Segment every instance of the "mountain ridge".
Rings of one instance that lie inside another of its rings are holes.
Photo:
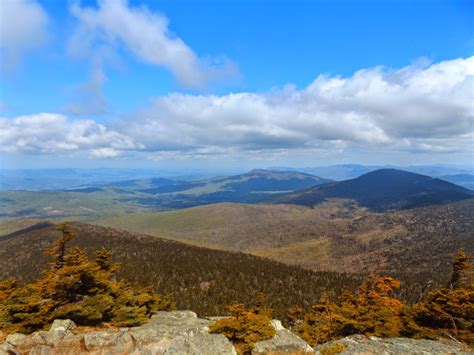
[[[311,206],[319,204],[328,198],[342,198],[355,200],[361,206],[376,212],[380,212],[392,210],[400,210],[446,203],[463,200],[474,196],[474,192],[441,179],[396,169],[378,169],[353,179],[323,184],[315,187],[291,193],[280,198],[275,202]]]
[[[203,248],[139,233],[85,223],[70,222],[69,227],[78,235],[69,243],[70,247],[78,246],[85,249],[89,255],[103,246],[112,251],[113,261],[120,264],[119,277],[144,286],[150,285],[160,294],[173,294],[173,299],[179,309],[192,309],[199,314],[208,316],[225,314],[226,306],[236,302],[251,303],[259,292],[263,292],[270,298],[274,298],[270,305],[278,317],[284,317],[288,308],[297,304],[308,305],[315,303],[323,290],[332,289],[339,293],[346,287],[356,287],[360,280],[359,276],[330,272],[315,272],[256,256],[240,253]],[[53,225],[42,228],[30,230],[23,234],[19,233],[12,238],[0,242],[0,280],[15,277],[20,283],[31,282],[37,278],[51,259],[42,252],[47,248],[51,247],[60,234]]]

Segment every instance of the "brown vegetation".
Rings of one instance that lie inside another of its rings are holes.
[[[264,307],[264,298],[263,294],[259,294],[254,306],[247,309],[244,304],[234,304],[227,307],[231,317],[219,319],[209,326],[211,333],[219,333],[225,335],[235,346],[239,352],[244,353],[250,352],[256,342],[271,339],[275,334],[275,330],[271,323],[272,310]]]
[[[311,345],[320,344],[354,334],[362,334],[370,336],[387,337],[405,336],[423,338],[451,337],[474,345],[474,285],[472,279],[472,266],[467,255],[461,250],[454,261],[452,279],[457,280],[450,288],[441,288],[430,292],[425,299],[411,307],[404,304],[398,299],[393,296],[393,290],[399,287],[399,283],[391,277],[378,277],[373,275],[361,285],[355,293],[348,291],[333,300],[327,294],[323,294],[319,302],[311,307],[311,311],[305,312],[299,307],[289,309],[287,321],[290,327]]]
[[[117,273],[118,277],[143,286],[151,285],[158,294],[171,294],[179,309],[192,309],[202,316],[223,315],[227,305],[238,302],[252,304],[258,292],[263,292],[267,297],[268,306],[272,308],[276,317],[282,319],[285,315],[288,308],[297,303],[307,307],[316,302],[323,290],[332,289],[337,293],[356,286],[360,281],[358,276],[329,272],[314,272],[249,255],[201,248],[141,234],[87,224],[69,223],[70,228],[78,235],[68,243],[84,249],[88,257],[92,258],[95,251],[103,246],[113,252],[112,261],[120,263],[120,269]],[[0,242],[0,280],[15,276],[20,284],[36,280],[49,261],[48,256],[43,255],[43,250],[52,246],[61,234],[53,226],[30,232],[5,241]]]
[[[298,206],[284,205],[264,205],[218,204],[162,213],[126,214],[101,218],[97,223],[212,248],[248,253],[316,271],[325,271],[391,275],[401,281],[401,287],[395,292],[408,303],[416,302],[430,290],[446,284],[449,280],[450,262],[458,249],[465,248],[468,253],[474,253],[474,218],[474,198],[456,203],[397,212],[373,214],[359,208],[352,202],[345,200],[331,200],[312,209]],[[203,279],[204,284],[210,280]]]
[[[468,253],[474,253],[474,199],[446,205],[427,207],[405,211],[386,213],[370,213],[347,200],[331,200],[312,209],[299,206],[283,205],[258,205],[220,204],[162,213],[136,214],[106,217],[97,222],[102,224],[208,247],[248,253],[316,271],[348,272],[353,273],[391,275],[401,281],[401,287],[395,292],[409,303],[415,302],[429,290],[446,284],[449,280],[451,261],[458,249],[465,248]]]
[[[54,319],[71,319],[79,325],[94,325],[108,323],[117,326],[131,326],[138,325],[146,321],[152,313],[158,310],[170,310],[173,306],[172,302],[158,295],[150,288],[139,287],[122,280],[116,280],[115,275],[119,269],[119,265],[111,262],[111,253],[104,248],[96,251],[94,259],[89,259],[82,248],[76,247],[67,250],[67,244],[75,237],[75,233],[64,224],[58,228],[62,234],[53,247],[48,250],[46,254],[53,257],[43,275],[32,283],[20,286],[12,279],[8,279],[0,284],[0,328],[10,332],[17,331],[27,333],[42,329],[51,324]]]

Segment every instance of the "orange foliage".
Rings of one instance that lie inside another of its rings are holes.
[[[239,352],[243,353],[247,353],[251,351],[255,342],[270,339],[275,335],[275,330],[271,323],[271,310],[263,307],[264,299],[263,294],[258,294],[255,305],[249,309],[246,309],[244,304],[235,304],[228,307],[231,317],[220,319],[209,326],[211,333],[219,333],[224,335],[235,345]]]
[[[416,323],[423,327],[426,335],[432,337],[448,335],[474,345],[474,288],[471,257],[466,255],[462,249],[455,258],[453,265],[453,274],[448,288],[437,289],[428,293],[426,299],[413,307],[413,316]]]
[[[403,304],[398,300],[390,296],[391,291],[395,288],[399,287],[399,283],[391,277],[377,277],[373,275],[361,285],[357,293],[346,292],[334,303],[326,293],[322,296],[319,303],[313,306],[310,311],[304,315],[302,321],[293,328],[301,337],[313,345],[322,343],[352,334],[362,334],[380,336],[395,336],[399,334],[403,326],[402,314]]]
[[[83,249],[77,247],[67,250],[66,245],[75,235],[68,227],[63,223],[58,229],[64,233],[57,241],[56,246],[48,250],[48,255],[54,256],[54,261],[50,263],[50,269],[45,271],[43,276],[33,283],[17,288],[12,281],[7,281],[0,284],[0,313],[3,323],[0,323],[0,328],[10,331],[17,331],[28,333],[45,327],[57,318],[66,318],[71,319],[79,325],[96,325],[106,322],[119,326],[126,326],[142,324],[156,310],[168,310],[174,306],[170,301],[157,295],[149,288],[136,287],[122,280],[116,280],[115,273],[118,269],[118,265],[110,262],[111,255],[105,248],[97,251],[93,260],[89,259]]]
[[[361,285],[356,293],[347,291],[333,302],[327,294],[322,296],[319,303],[313,306],[309,312],[304,313],[298,308],[290,309],[288,318],[290,327],[311,345],[318,344],[353,334],[361,334],[388,337],[400,336],[436,338],[442,336],[453,337],[474,345],[474,288],[471,257],[460,251],[453,262],[453,274],[448,288],[437,289],[429,292],[424,300],[412,307],[405,306],[400,300],[390,296],[394,289],[399,287],[401,283],[390,277],[379,277],[372,275]]]

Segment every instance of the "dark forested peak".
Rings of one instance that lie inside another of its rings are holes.
[[[281,199],[280,202],[313,206],[329,198],[343,198],[355,200],[359,205],[375,211],[398,210],[445,203],[463,200],[474,196],[473,192],[462,187],[440,179],[396,169],[381,169],[365,174],[357,178],[343,181],[320,185],[306,190],[289,194]]]

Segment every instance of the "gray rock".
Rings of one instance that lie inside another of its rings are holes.
[[[40,345],[57,346],[63,339],[66,335],[71,334],[71,333],[65,331],[60,329],[58,329],[54,331],[40,331],[35,333],[29,337],[29,340],[36,345]]]
[[[190,320],[194,320],[198,319],[196,313],[191,311],[172,311],[168,312],[164,311],[158,311],[151,317],[151,321],[158,320],[177,321]]]
[[[142,328],[153,328],[158,333],[161,338],[165,337],[186,336],[193,336],[202,333],[208,333],[209,331],[208,325],[213,322],[207,319],[198,318],[194,312],[186,311],[175,311],[171,312],[158,312],[154,315],[152,317],[149,323],[143,326]]]
[[[310,353],[314,353],[313,349],[303,340],[299,337],[288,330],[282,327],[280,322],[279,326],[284,329],[282,330],[278,330],[273,338],[268,340],[262,341],[255,343],[254,349],[252,350],[252,354],[280,353],[295,353],[299,354]],[[280,327],[276,328],[274,328],[279,329]]]
[[[0,345],[0,355],[19,355],[20,353],[16,351],[15,347],[12,344],[5,342],[1,344]]]
[[[79,334],[67,333],[64,337],[57,342],[54,342],[53,347],[53,353],[56,354],[81,354],[87,351],[84,344],[83,334]]]
[[[275,319],[274,318],[271,322],[272,325],[276,331],[279,331],[287,329],[285,328],[284,328],[280,320]]]
[[[16,346],[20,345],[25,342],[28,338],[28,336],[20,333],[12,333],[14,334],[10,334],[6,337],[5,342],[14,346]]]
[[[125,352],[130,351],[134,349],[134,342],[130,334],[127,332],[119,331],[121,332],[111,331],[101,331],[97,332],[85,333],[83,337],[85,346],[88,351],[91,351],[97,348],[105,348],[107,347],[112,348],[116,352]]]
[[[156,328],[145,326],[141,327],[137,327],[131,328],[130,329],[129,333],[137,344],[142,347],[150,343],[157,343],[165,338],[161,334]]]
[[[139,344],[139,348],[135,350],[132,354],[135,355],[153,355],[164,354],[165,350],[169,347],[172,341],[173,340],[168,338],[164,338],[157,342],[149,343],[143,346]]]
[[[76,328],[77,327],[75,323],[71,320],[67,319],[63,320],[59,319],[55,319],[52,324],[50,330],[50,332],[55,332],[59,331],[70,332]]]
[[[44,345],[38,345],[31,348],[31,349],[28,354],[31,355],[51,355],[52,353],[52,349],[50,346]]]
[[[230,341],[224,336],[220,334],[210,334],[202,333],[195,336],[189,337],[184,337],[182,336],[173,338],[173,340],[164,352],[164,354],[168,354],[172,355],[177,354],[187,354],[191,355],[210,354],[226,354],[233,355],[237,353]]]
[[[212,322],[207,319],[198,318],[195,312],[188,311],[173,311],[171,312],[158,312],[153,315],[147,325],[153,327],[162,326],[180,326],[178,327],[187,326],[192,326],[203,327],[208,325]]]
[[[362,335],[355,335],[326,343],[322,345],[315,347],[316,354],[320,354],[320,350],[333,347],[337,344],[343,344],[345,348],[340,354],[417,354],[472,354],[462,344],[444,340],[437,341],[422,339],[400,338],[388,338],[366,337]]]

